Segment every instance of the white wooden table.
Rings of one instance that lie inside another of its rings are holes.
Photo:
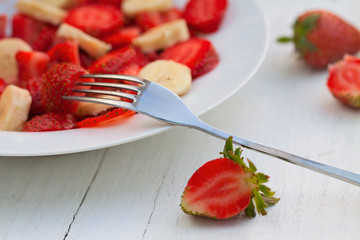
[[[244,151],[257,165],[258,169],[270,175],[270,185],[281,199],[277,206],[269,208],[267,216],[250,219],[242,215],[226,221],[217,221],[190,216],[183,213],[179,206],[181,195],[187,181],[194,171],[208,160],[218,157],[223,145],[222,141],[197,131],[178,127],[156,136],[115,147],[89,152],[61,156],[20,158],[0,157],[0,239],[12,240],[109,239],[307,239],[360,239],[360,188],[252,151]],[[294,1],[278,0],[257,0],[258,5],[267,15],[271,31],[270,49],[260,70],[239,92],[222,104],[200,117],[213,125],[246,138],[322,162],[349,170],[360,172],[360,112],[343,106],[334,100],[325,85],[327,72],[309,70],[294,55],[292,46],[279,46],[275,40],[278,35],[289,33],[294,17],[306,9],[323,7],[334,11],[360,27],[360,1],[311,0]]]

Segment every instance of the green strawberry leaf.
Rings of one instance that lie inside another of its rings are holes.
[[[264,215],[268,214],[267,213],[265,209],[266,207],[267,209],[267,206],[263,199],[258,190],[254,188],[252,191],[252,192],[254,196],[254,200],[256,208],[259,214]]]
[[[247,160],[249,164],[249,168],[251,172],[255,173],[257,170],[256,166],[255,165],[250,159],[247,159]]]
[[[256,216],[255,207],[254,202],[253,204],[253,199],[250,199],[250,202],[248,206],[244,211],[245,214],[250,217],[254,217]]]
[[[266,175],[260,172],[256,173],[256,174],[258,181],[260,184],[268,182],[269,177]]]
[[[261,192],[266,196],[268,197],[272,197],[275,193],[276,192],[272,192],[270,188],[264,185],[259,185],[258,187]]]

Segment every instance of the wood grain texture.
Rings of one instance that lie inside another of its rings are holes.
[[[182,192],[192,173],[204,163],[219,156],[223,141],[194,130],[177,127],[165,133],[145,139],[104,150],[53,157],[31,158],[0,158],[0,239],[64,239],[68,240],[137,239],[279,239],[360,239],[360,188],[246,149],[244,154],[255,162],[259,170],[271,175],[269,184],[281,199],[278,205],[269,208],[267,216],[250,219],[242,215],[229,220],[217,221],[185,215],[179,206]],[[328,164],[354,171],[360,172],[359,158],[360,154],[360,112],[344,107],[333,98],[325,86],[327,71],[313,71],[304,66],[293,52],[292,45],[278,45],[275,40],[277,36],[290,33],[294,18],[306,9],[323,8],[333,11],[360,27],[359,2],[355,0],[342,1],[324,0],[311,1],[265,0],[255,0],[269,19],[271,39],[269,51],[262,66],[252,80],[226,102],[200,117],[205,121],[217,127],[240,136]]]

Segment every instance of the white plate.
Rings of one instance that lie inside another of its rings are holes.
[[[258,68],[264,57],[268,46],[268,32],[267,25],[262,14],[252,0],[230,0],[228,11],[221,28],[217,33],[205,36],[212,41],[219,53],[221,59],[219,65],[209,74],[194,80],[191,91],[183,98],[195,114],[199,115],[211,109],[229,97],[248,81]],[[142,115],[138,114],[133,117],[126,119],[122,123],[93,128],[51,132],[33,133],[0,131],[0,156],[30,156],[53,155],[80,152],[98,149],[126,143],[157,134],[169,128],[167,125]],[[14,11],[11,1],[7,0],[0,11],[9,12]],[[186,0],[174,0],[176,6],[184,6]]]

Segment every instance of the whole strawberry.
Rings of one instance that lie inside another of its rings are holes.
[[[294,42],[296,51],[297,51],[302,59],[309,65],[316,68],[324,68],[330,63],[332,63],[342,58],[344,54],[354,54],[358,52],[360,48],[360,33],[358,29],[334,14],[330,12],[322,10],[314,10],[312,11],[308,11],[298,17],[293,27],[293,37],[281,37],[277,40],[280,42]]]
[[[278,203],[279,199],[273,197],[274,193],[269,188],[264,185],[268,180],[268,176],[262,173],[257,172],[255,165],[248,159],[249,167],[244,163],[244,159],[241,155],[242,151],[239,147],[233,152],[232,139],[231,136],[226,142],[223,153],[224,157],[207,162],[195,172],[188,182],[182,197],[181,207],[185,213],[219,219],[226,219],[237,215],[244,211],[247,216],[255,217],[255,207],[260,215],[267,215],[266,209],[268,205],[272,205]]]
[[[346,55],[343,60],[341,60],[332,65],[329,66],[328,72],[328,76],[327,85],[330,91],[338,100],[346,105],[357,108],[360,108],[360,58],[356,58],[349,55]]]
[[[88,73],[88,72],[78,65],[71,63],[57,63],[52,65],[43,76],[44,80],[43,85],[41,92],[43,104],[46,108],[47,112],[68,113],[74,113],[77,108],[79,103],[74,101],[65,100],[62,98],[63,96],[72,95],[72,90],[75,86],[77,82],[82,81],[93,81],[93,79],[81,79],[81,76]]]

